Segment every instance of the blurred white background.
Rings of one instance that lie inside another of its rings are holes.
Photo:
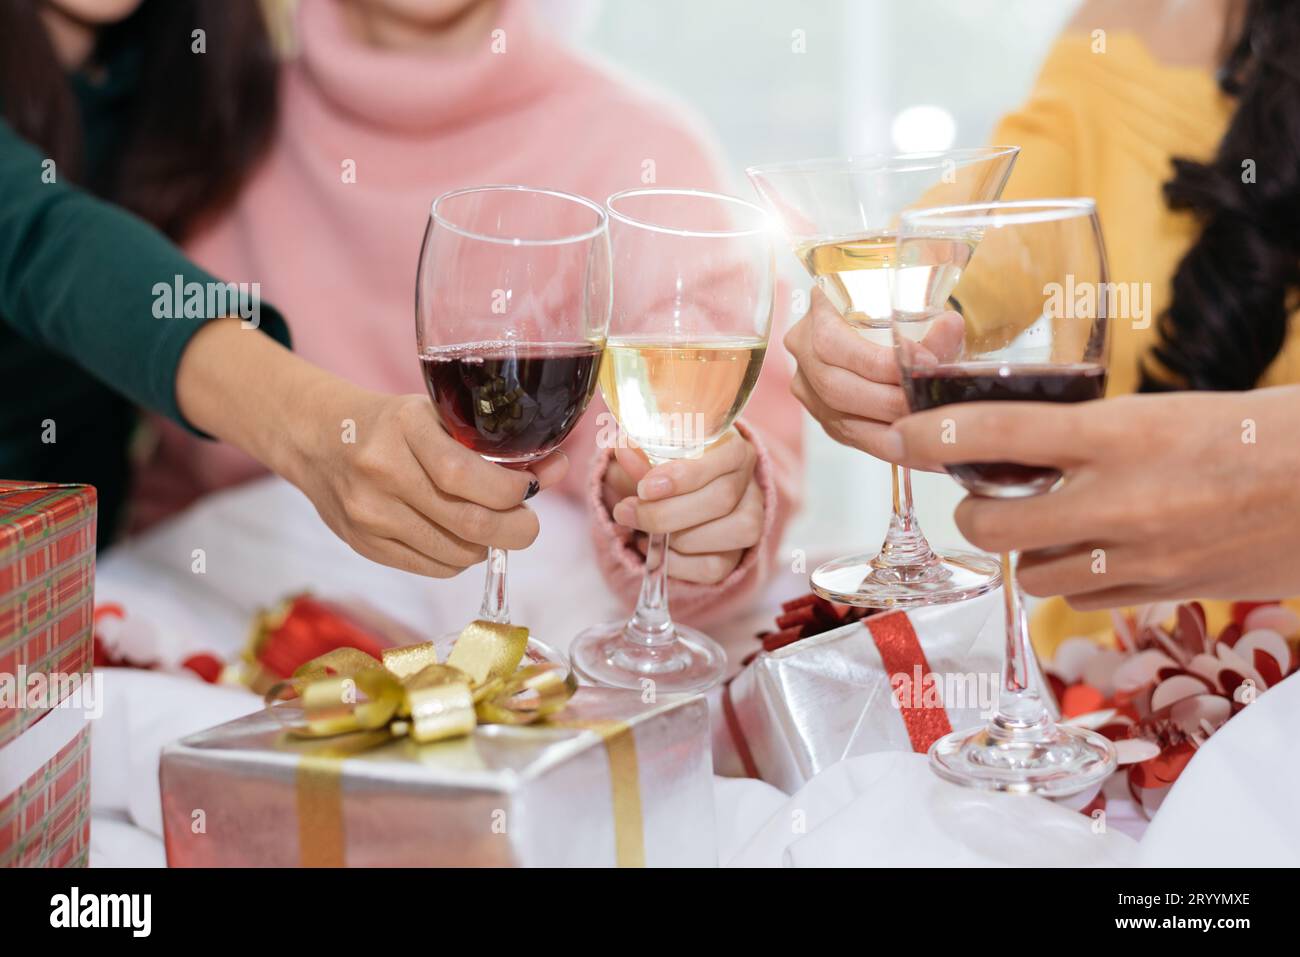
[[[1074,12],[1079,0],[603,0],[549,0],[554,15],[598,54],[687,102],[712,125],[735,175],[734,193],[753,198],[742,169],[753,163],[892,149],[919,150],[984,144],[999,115],[1020,105],[1055,34]],[[806,419],[807,499],[803,514],[787,536],[792,547],[875,548],[888,522],[888,466],[830,442],[811,419]],[[919,474],[913,484],[921,524],[935,545],[954,545],[963,541],[950,516],[962,493],[945,475]],[[787,249],[778,258],[790,280],[806,288],[808,279]],[[790,361],[783,348],[772,349],[767,361]]]

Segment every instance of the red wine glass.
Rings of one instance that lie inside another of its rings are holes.
[[[1104,395],[1112,298],[1103,239],[1092,199],[1068,199],[989,203],[914,210],[903,215],[897,243],[897,278],[892,291],[892,330],[903,386],[913,412],[964,402],[1012,401],[1077,402],[1099,399]],[[1106,738],[1089,730],[1056,724],[1046,706],[1014,572],[1016,553],[1002,555],[1006,624],[1006,649],[997,710],[985,727],[954,732],[936,741],[928,753],[932,768],[942,777],[970,787],[1057,796],[1075,794],[1096,786],[1116,767],[1116,750]],[[1047,494],[1070,479],[1058,469],[1031,462],[975,461],[947,465],[948,473],[974,495],[1005,498]],[[949,433],[944,439],[959,449],[962,435]]]
[[[611,274],[606,211],[597,203],[560,191],[519,186],[483,186],[446,192],[433,203],[422,247],[417,278],[416,329],[419,358],[427,389],[444,428],[458,443],[507,468],[523,468],[556,450],[580,420],[596,388],[610,312]],[[489,547],[480,619],[508,623],[506,551]],[[528,658],[568,664],[559,652],[530,637]],[[443,647],[455,639],[454,633],[438,640]]]

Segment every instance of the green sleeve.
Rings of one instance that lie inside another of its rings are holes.
[[[163,414],[188,428],[176,401],[176,372],[187,342],[206,321],[225,315],[248,315],[255,300],[228,297],[228,287],[189,261],[167,238],[139,218],[62,182],[59,170],[53,183],[39,152],[0,119],[0,318],[23,336],[69,358],[133,402]],[[291,341],[284,318],[270,304],[256,301],[258,328],[287,346]],[[173,294],[178,285],[183,294],[180,300]]]

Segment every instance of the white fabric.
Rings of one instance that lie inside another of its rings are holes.
[[[123,813],[100,811],[92,814],[89,865],[93,867],[166,867],[165,849],[162,839],[135,825]]]
[[[1300,791],[1300,675],[1293,675],[1255,700],[1220,729],[1197,752],[1166,797],[1142,839],[1138,863],[1144,866],[1300,866],[1300,820],[1295,812]]]
[[[776,811],[741,852],[726,862],[731,866],[928,866],[1124,866],[1132,862],[1137,846],[1132,839],[1110,828],[1096,834],[1093,820],[1043,799],[973,791],[946,782],[933,775],[923,754],[882,752],[849,759],[822,772]]]
[[[296,592],[311,590],[326,598],[361,598],[430,638],[464,625],[479,609],[484,576],[477,567],[451,580],[435,581],[375,564],[352,551],[325,526],[306,497],[284,481],[270,478],[218,493],[169,522],[109,552],[97,568],[96,601],[122,603],[127,616],[119,626],[136,643],[151,647],[158,660],[173,664],[204,650],[227,658],[242,650],[254,614]],[[510,556],[510,602],[514,619],[528,623],[537,637],[563,649],[581,627],[618,615],[619,603],[609,594],[592,560],[587,520],[580,504],[545,492],[529,504],[538,512],[542,531],[531,549]]]
[[[239,689],[205,684],[197,678],[121,668],[98,669],[104,676],[105,714],[92,725],[91,786],[92,813],[111,812],[123,815],[126,821],[161,839],[162,831],[158,773],[160,749],[172,740],[255,711],[263,705],[258,695]]]

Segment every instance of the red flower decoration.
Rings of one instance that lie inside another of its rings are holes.
[[[1231,622],[1215,637],[1209,636],[1203,606],[1194,603],[1147,605],[1127,616],[1115,615],[1116,649],[1104,649],[1088,638],[1071,638],[1061,644],[1045,671],[1066,720],[1089,726],[1116,742],[1131,794],[1149,818],[1195,752],[1222,725],[1262,693],[1298,669],[1293,641],[1300,637],[1300,616],[1276,603],[1236,603]]]

